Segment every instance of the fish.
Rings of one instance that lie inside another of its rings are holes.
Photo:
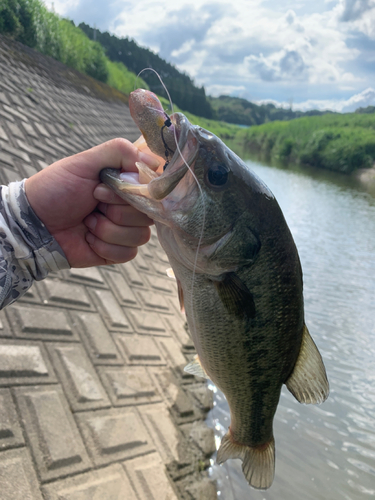
[[[273,431],[273,422],[283,383],[300,403],[323,403],[329,395],[329,385],[322,357],[305,324],[302,271],[297,249],[283,214],[273,194],[261,179],[232,151],[217,137],[209,131],[194,125],[181,113],[166,114],[157,96],[149,91],[139,89],[130,94],[129,103],[130,112],[151,151],[166,160],[163,173],[155,173],[141,162],[137,163],[139,173],[130,173],[108,168],[101,171],[101,180],[129,203],[154,220],[159,240],[169,259],[177,284],[181,309],[185,310],[189,330],[198,355],[184,368],[188,373],[210,379],[224,394],[229,405],[231,422],[217,452],[217,464],[235,458],[241,459],[244,476],[252,488],[265,489],[271,487],[275,472],[275,443]]]

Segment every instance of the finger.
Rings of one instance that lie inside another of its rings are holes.
[[[123,199],[115,193],[112,189],[105,185],[106,184],[100,183],[95,189],[93,193],[94,198],[101,202],[106,203],[128,205],[128,202]]]
[[[99,203],[97,207],[99,211],[115,224],[121,226],[128,226],[132,227],[139,226],[149,226],[154,224],[153,220],[133,207],[129,205],[116,205],[101,203]]]
[[[137,172],[136,162],[141,161],[154,169],[158,168],[159,160],[154,156],[141,151],[126,139],[117,138],[92,148],[88,150],[60,161],[66,170],[84,179],[88,179],[97,180],[100,171],[105,167],[110,167],[124,170]]]
[[[165,158],[163,158],[159,156],[154,154],[149,148],[142,134],[133,144],[141,151],[151,156],[155,157],[159,161],[159,165],[156,169],[152,167],[151,168],[156,171],[162,173],[163,173],[163,167],[165,163]]]
[[[86,240],[94,252],[105,261],[104,263],[108,265],[113,264],[120,263],[124,263],[129,261],[135,258],[137,254],[137,247],[128,247],[120,245],[110,244],[103,241],[96,237],[92,233],[88,232],[86,236]]]
[[[106,243],[131,247],[136,247],[144,244],[149,241],[151,234],[149,226],[137,227],[120,226],[115,224],[102,214],[95,213],[89,215],[84,221],[85,224],[96,237]]]

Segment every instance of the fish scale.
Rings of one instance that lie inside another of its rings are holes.
[[[142,179],[149,177],[149,182],[134,185],[134,178],[127,183],[127,174],[111,169],[102,170],[101,179],[129,203],[155,220],[159,240],[168,256],[178,284],[180,302],[186,313],[188,325],[198,356],[184,369],[190,373],[208,378],[225,394],[230,409],[231,421],[227,434],[223,438],[216,458],[219,464],[233,457],[242,459],[244,475],[252,487],[262,489],[270,488],[274,476],[275,460],[273,422],[283,383],[301,403],[322,403],[328,395],[329,388],[323,361],[304,323],[302,272],[297,250],[291,234],[277,202],[268,188],[222,141],[208,131],[192,125],[181,113],[170,116],[172,133],[168,132],[168,149],[174,153],[163,173],[157,178],[152,171],[147,177],[147,167],[142,164]],[[166,139],[161,139],[162,109],[157,97],[148,91],[138,90],[130,95],[130,107],[133,118],[141,130],[147,131],[146,143],[154,153],[161,154]]]

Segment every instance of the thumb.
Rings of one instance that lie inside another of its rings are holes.
[[[155,170],[159,167],[160,161],[156,155],[153,155],[148,149],[148,152],[141,151],[133,144],[127,140],[122,138],[117,138],[97,146],[68,158],[61,160],[61,166],[69,172],[82,178],[90,180],[99,180],[99,173],[103,168],[108,167],[119,169],[126,171],[138,171],[135,165],[136,162],[141,161],[145,163],[151,168]]]

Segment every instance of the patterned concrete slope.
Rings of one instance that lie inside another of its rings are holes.
[[[216,490],[201,471],[206,468],[214,448],[213,433],[202,422],[212,402],[204,383],[182,372],[182,368],[194,351],[178,307],[175,282],[165,275],[169,265],[154,233],[150,243],[141,249],[133,262],[122,265],[89,269],[74,269],[49,276],[46,280],[35,284],[23,298],[0,313],[0,500],[119,500],[216,498]],[[4,183],[29,176],[60,158],[118,136],[135,140],[139,133],[131,120],[125,98],[107,87],[27,48],[0,36],[0,181]]]

